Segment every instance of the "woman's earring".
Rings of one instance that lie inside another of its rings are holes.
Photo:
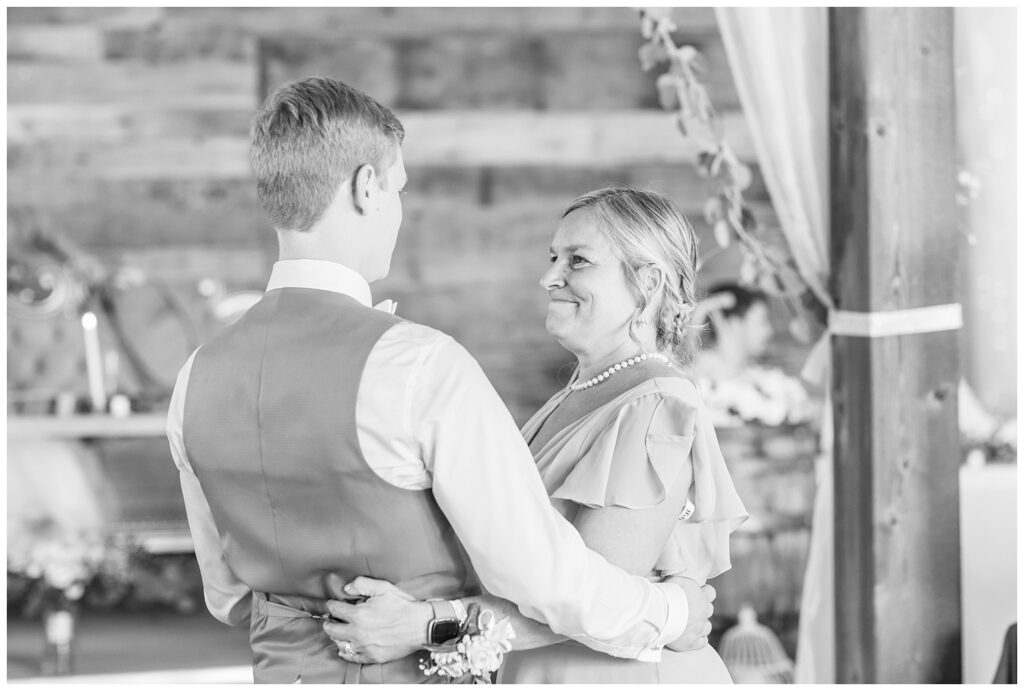
[[[639,324],[645,324],[647,323],[647,319],[645,315],[640,315],[635,321]]]

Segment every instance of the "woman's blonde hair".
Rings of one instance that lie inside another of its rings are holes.
[[[635,330],[636,321],[648,306],[660,298],[661,305],[654,318],[658,350],[672,355],[681,362],[688,362],[693,356],[693,339],[687,338],[686,330],[690,325],[693,309],[696,303],[696,279],[698,260],[696,236],[691,225],[670,199],[653,191],[622,187],[610,187],[589,192],[572,201],[561,215],[563,219],[574,211],[585,209],[593,214],[600,228],[621,256],[627,281],[637,298],[637,311],[630,325],[630,336],[639,343]],[[652,294],[647,294],[641,275],[646,266],[660,271],[662,279]]]

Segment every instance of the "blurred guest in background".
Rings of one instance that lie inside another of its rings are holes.
[[[766,294],[731,283],[715,285],[698,309],[707,316],[714,345],[702,349],[693,366],[694,376],[700,384],[715,425],[721,427],[753,423],[772,426],[803,423],[814,419],[816,407],[804,386],[797,378],[785,374],[780,368],[760,365],[774,335]]]
[[[694,362],[694,369],[701,377],[716,380],[738,376],[765,354],[774,333],[766,295],[733,283],[722,283],[711,288],[702,306],[709,318],[714,348],[704,347]]]

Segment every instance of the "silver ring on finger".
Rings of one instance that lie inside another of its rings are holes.
[[[351,643],[351,642],[346,641],[342,648],[342,652],[346,655],[355,657],[356,653]]]

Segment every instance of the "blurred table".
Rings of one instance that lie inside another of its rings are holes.
[[[978,465],[967,463],[960,470],[961,576],[963,681],[968,684],[991,683],[998,664],[1004,636],[1009,626],[1016,620],[1017,604],[1017,463],[990,463]]]
[[[38,416],[8,416],[8,440],[65,439],[122,438],[142,438],[161,437],[166,434],[166,413],[148,413],[119,417],[104,415]]]

